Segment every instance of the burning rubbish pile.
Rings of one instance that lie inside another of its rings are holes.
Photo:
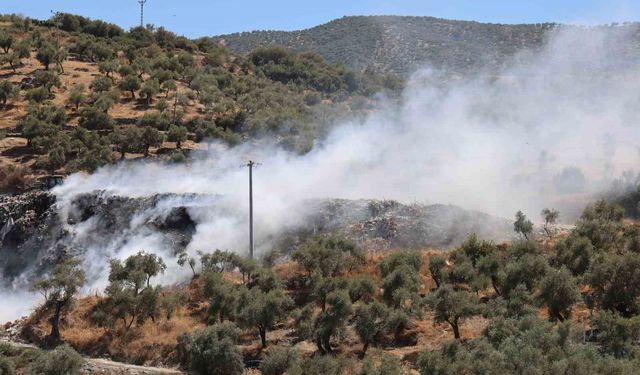
[[[314,230],[319,232],[340,231],[355,239],[365,248],[376,249],[411,247],[415,248],[430,247],[446,248],[457,245],[464,241],[469,234],[474,233],[481,237],[498,241],[510,239],[513,235],[512,226],[510,221],[497,218],[480,212],[467,210],[451,205],[433,205],[411,204],[407,205],[391,200],[352,200],[337,199],[312,201],[312,221],[315,225]]]
[[[186,251],[193,255],[199,250],[211,250],[218,248],[241,252],[245,249],[243,241],[247,237],[246,212],[236,207],[232,208],[222,197],[196,194],[158,194],[145,197],[123,197],[100,191],[66,197],[57,197],[47,192],[33,192],[13,197],[2,197],[0,201],[0,225],[3,235],[0,251],[0,273],[5,285],[15,285],[41,274],[58,260],[66,256],[78,256],[85,259],[85,266],[97,280],[104,276],[110,258],[121,258],[142,250],[158,253],[174,268],[174,282],[181,272],[173,260],[179,252]],[[262,252],[280,246],[284,237],[301,239],[304,234],[340,232],[354,239],[365,249],[372,250],[406,247],[436,247],[445,248],[459,244],[471,233],[476,233],[483,238],[498,240],[508,239],[512,233],[510,222],[481,213],[447,205],[406,205],[392,200],[364,200],[323,199],[302,201],[296,204],[300,219],[287,226],[269,228],[259,217],[257,237]]]

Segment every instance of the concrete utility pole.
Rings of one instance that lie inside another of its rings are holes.
[[[140,5],[140,27],[143,28],[144,26],[144,6],[147,0],[138,0],[138,2]]]
[[[249,254],[250,258],[253,259],[254,253],[254,248],[253,225],[253,200],[252,177],[252,173],[253,167],[257,164],[253,161],[249,160],[247,164],[249,168],[249,237],[250,241]]]

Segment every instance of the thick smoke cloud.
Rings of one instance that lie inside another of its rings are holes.
[[[68,203],[77,194],[101,189],[107,194],[138,197],[162,193],[196,193],[202,195],[180,198],[198,224],[194,237],[187,250],[192,254],[197,250],[227,249],[242,252],[247,248],[246,229],[248,202],[247,170],[241,166],[249,158],[263,163],[254,173],[255,212],[258,242],[284,228],[295,227],[304,214],[298,209],[300,200],[315,198],[388,198],[408,202],[449,203],[506,217],[521,209],[535,220],[543,207],[560,208],[566,222],[571,220],[592,195],[638,163],[640,70],[633,58],[636,48],[629,28],[560,30],[541,51],[520,54],[499,73],[478,72],[474,79],[453,79],[445,73],[423,68],[411,77],[399,103],[390,101],[362,121],[339,124],[305,156],[293,155],[268,144],[245,144],[231,149],[216,144],[200,158],[190,164],[172,165],[144,162],[122,164],[103,168],[91,175],[78,174],[69,177],[63,186],[55,190],[63,217],[70,208]],[[152,250],[170,258],[171,250],[158,234],[145,231],[141,224],[159,212],[141,212],[138,219],[121,236],[88,250],[86,264],[95,281],[90,287],[99,288],[104,284],[106,259],[113,257],[123,258],[142,249]],[[178,269],[173,260],[167,260],[170,268],[162,283],[177,281],[186,277],[189,271]],[[96,221],[72,228],[78,236],[90,236]],[[156,208],[172,207],[172,201]]]

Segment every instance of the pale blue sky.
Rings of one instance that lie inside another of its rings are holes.
[[[292,30],[310,27],[347,15],[369,15],[384,14],[429,16],[499,23],[562,22],[567,23],[604,23],[640,20],[640,1],[608,0],[414,0],[383,1],[379,0],[217,0],[147,0],[145,21],[190,37],[254,30]],[[136,0],[0,0],[0,13],[18,13],[37,18],[48,18],[52,11],[63,11],[101,19],[119,24],[127,29],[139,22],[138,5]]]

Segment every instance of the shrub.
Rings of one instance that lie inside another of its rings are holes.
[[[0,375],[14,375],[15,373],[15,367],[14,363],[10,359],[5,357],[2,355],[0,355]]]
[[[389,355],[385,355],[377,365],[371,358],[367,358],[364,362],[362,367],[358,375],[403,375],[407,374],[402,368],[400,361],[396,358]]]
[[[349,366],[349,362],[345,357],[322,356],[317,356],[303,360],[299,365],[295,364],[286,372],[290,375],[344,375]]]
[[[283,375],[288,369],[298,365],[300,360],[299,355],[296,349],[279,346],[272,349],[266,356],[260,366],[260,370],[263,375]]]
[[[81,368],[84,363],[83,357],[67,344],[65,344],[52,351],[41,354],[32,364],[28,366],[26,373],[28,375],[79,375]]]
[[[79,121],[79,125],[84,128],[90,130],[105,130],[112,129],[114,125],[114,122],[110,115],[101,109],[96,107],[97,106],[93,106],[88,108],[84,108],[81,112],[81,117]]]
[[[239,331],[233,323],[228,323],[217,324],[196,332],[193,337],[189,346],[190,366],[195,373],[201,375],[239,375],[243,373],[244,369],[243,357],[236,343],[239,337]]]

